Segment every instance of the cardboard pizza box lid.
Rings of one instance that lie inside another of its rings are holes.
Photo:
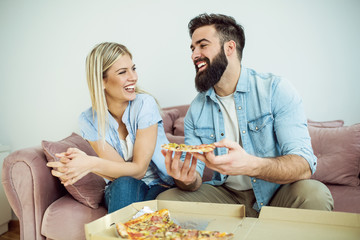
[[[271,207],[267,206],[262,208],[260,215],[257,221],[253,223],[252,231],[249,233],[249,237],[243,239],[264,239],[264,236],[270,235],[271,237],[266,239],[278,239],[307,240],[313,239],[320,240],[338,239],[345,240],[360,239],[360,214],[340,212],[334,212],[313,210]]]
[[[135,203],[103,217],[88,224],[85,224],[85,232],[87,240],[103,240],[112,239],[119,240],[120,238],[117,234],[115,227],[115,223],[120,222],[125,222],[129,220],[140,210],[145,206],[150,208],[155,211],[165,208],[169,210],[171,218],[175,220],[182,225],[182,223],[191,224],[197,224],[204,227],[208,230],[219,230],[227,232],[235,232],[238,227],[241,223],[245,216],[245,208],[243,205],[227,204],[202,203],[194,202],[165,201],[161,200],[153,200],[151,201],[147,201]]]
[[[183,224],[195,224],[208,230],[224,231],[234,233],[234,240],[277,239],[307,239],[322,239],[326,240],[333,239],[360,239],[360,214],[309,210],[272,207],[263,207],[258,218],[251,218],[245,217],[245,205],[189,202],[154,200],[135,203],[106,216],[85,225],[86,240],[117,240],[121,239],[117,234],[114,223],[127,221],[146,205],[155,211],[165,208],[170,210],[171,218]]]

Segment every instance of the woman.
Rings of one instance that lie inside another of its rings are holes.
[[[82,135],[91,145],[99,157],[92,157],[75,148],[68,149],[66,153],[56,155],[61,159],[60,163],[49,163],[50,167],[60,167],[57,171],[53,170],[53,175],[60,177],[64,185],[73,184],[88,173],[92,172],[105,178],[107,185],[105,192],[105,202],[110,213],[128,205],[134,202],[155,199],[158,194],[173,185],[173,179],[167,174],[164,159],[160,149],[161,145],[168,142],[163,127],[162,119],[156,102],[153,97],[139,90],[136,85],[138,78],[135,65],[132,60],[132,55],[126,47],[120,44],[104,42],[96,46],[87,57],[86,62],[87,80],[93,106],[81,114],[79,118],[79,122]]]

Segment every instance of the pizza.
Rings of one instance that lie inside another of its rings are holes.
[[[161,146],[164,150],[165,149],[173,151],[190,152],[210,152],[212,151],[217,147],[213,144],[207,144],[195,145],[191,145],[172,143],[167,143],[169,144],[164,144]]]
[[[171,220],[169,210],[167,209],[163,209],[152,213],[147,213],[137,218],[130,220],[124,224],[120,222],[116,224],[116,229],[121,238],[125,239],[134,240],[150,240],[148,239],[157,240],[229,240],[233,238],[233,234],[224,232],[214,231],[205,231],[193,229],[185,229],[180,226],[176,224]]]

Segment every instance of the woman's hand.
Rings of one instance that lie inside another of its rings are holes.
[[[76,148],[70,148],[65,152],[54,155],[61,159],[57,162],[50,162],[46,165],[53,168],[52,175],[60,178],[65,187],[66,186],[73,184],[86,175],[91,172],[91,161],[88,161],[90,157],[82,151]]]

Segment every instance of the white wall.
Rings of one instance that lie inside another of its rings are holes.
[[[231,14],[245,27],[246,43],[242,65],[264,72],[271,72],[285,77],[292,81],[303,98],[308,118],[321,121],[325,120],[344,119],[346,126],[360,122],[360,98],[358,92],[360,88],[360,47],[360,0],[251,0],[212,1],[128,0],[79,1],[67,0],[30,0],[0,0],[0,143],[8,145],[14,150],[39,145],[43,139],[50,140],[59,140],[67,136],[73,131],[78,132],[77,116],[90,105],[84,67],[85,57],[95,44],[105,41],[115,41],[127,45],[132,52],[138,70],[140,86],[155,95],[163,107],[185,104],[189,104],[196,94],[194,86],[194,68],[190,58],[190,40],[187,30],[187,24],[191,18],[203,12]]]

